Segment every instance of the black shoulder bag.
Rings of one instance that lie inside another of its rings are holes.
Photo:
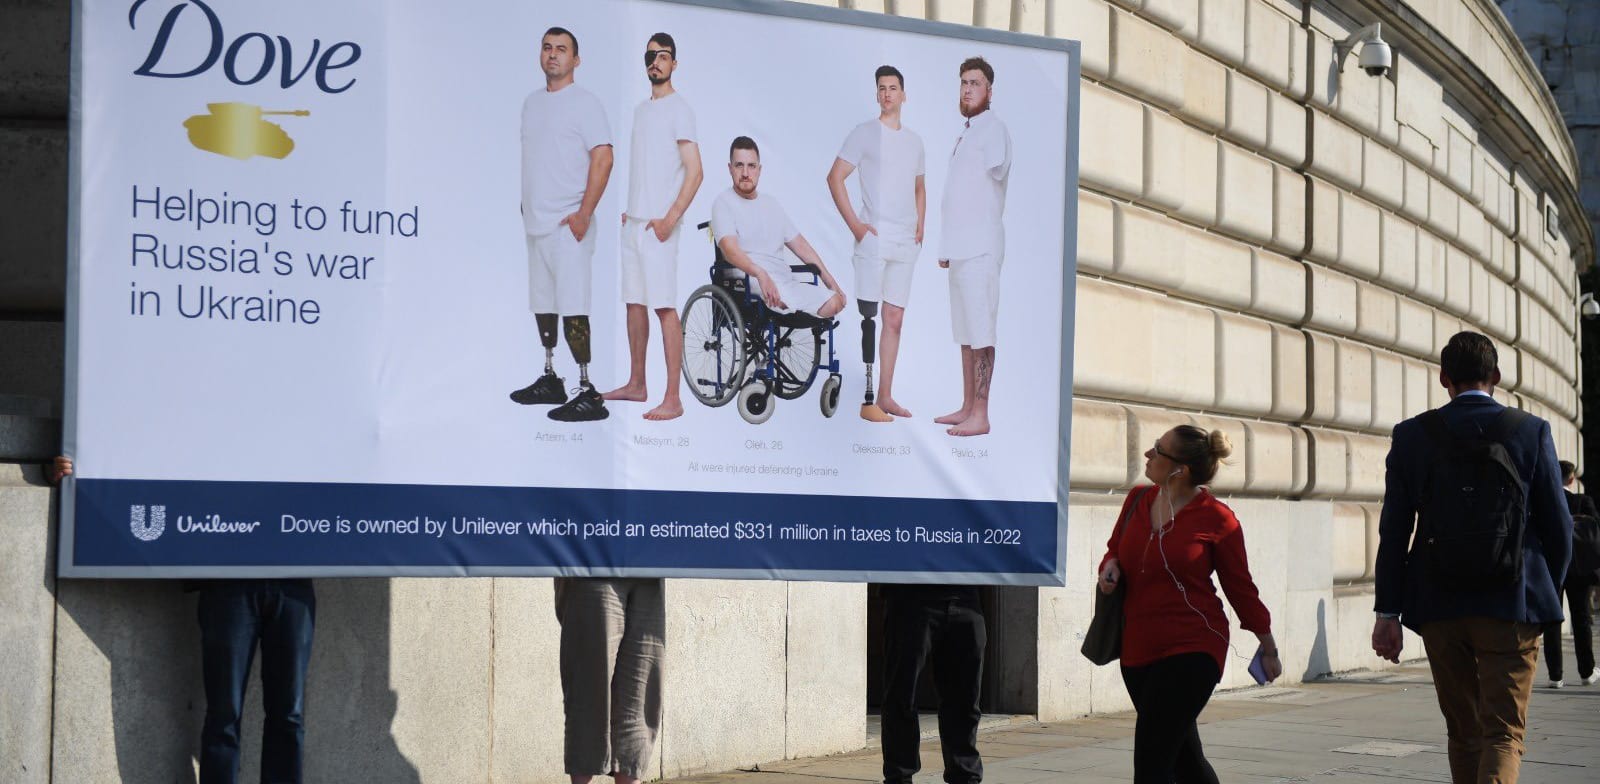
[[[1095,665],[1105,665],[1120,658],[1123,632],[1125,624],[1124,604],[1126,593],[1126,572],[1125,570],[1110,594],[1102,593],[1098,588],[1098,579],[1094,590],[1095,600],[1094,614],[1085,636],[1080,652]],[[1120,543],[1120,535],[1131,512],[1141,501],[1148,487],[1138,493],[1118,520],[1115,539]]]

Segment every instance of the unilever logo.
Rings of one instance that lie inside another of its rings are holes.
[[[176,534],[252,534],[261,527],[260,521],[226,520],[219,514],[178,515],[175,520]],[[131,505],[129,521],[130,529],[134,537],[141,541],[150,542],[160,538],[167,529],[167,507],[163,505]]]
[[[165,505],[150,506],[147,520],[146,505],[131,505],[130,510],[130,528],[132,533],[137,539],[147,542],[153,541],[162,535],[166,527],[166,509]]]
[[[183,0],[161,4],[168,8],[156,24],[145,59],[132,73],[138,76],[165,79],[187,79],[218,69],[228,82],[240,86],[275,83],[285,91],[304,81],[327,94],[343,93],[355,85],[357,78],[340,72],[356,64],[363,52],[359,43],[341,40],[325,47],[321,39],[313,37],[309,43],[254,30],[231,36],[221,17],[205,0]],[[271,110],[256,104],[236,101],[211,101],[206,104],[209,113],[190,116],[183,123],[193,147],[242,160],[260,156],[282,159],[294,150],[294,141],[281,125],[262,119],[268,115],[305,117],[311,113],[305,109]],[[133,31],[150,30],[152,25],[139,23],[152,15],[139,13],[149,0],[134,0],[128,10],[128,24]],[[175,36],[185,43],[169,47]]]

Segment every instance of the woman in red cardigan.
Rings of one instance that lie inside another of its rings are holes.
[[[1226,434],[1182,424],[1165,433],[1146,454],[1145,475],[1157,486],[1136,488],[1124,504],[1122,524],[1113,534],[1100,568],[1100,590],[1109,594],[1120,580],[1127,580],[1121,660],[1122,675],[1138,714],[1134,744],[1135,784],[1213,784],[1219,780],[1204,756],[1196,721],[1222,674],[1229,649],[1229,624],[1210,576],[1215,572],[1244,629],[1256,633],[1268,679],[1276,679],[1283,669],[1270,628],[1270,613],[1260,600],[1248,568],[1242,531],[1234,513],[1204,487],[1215,475],[1219,461],[1232,453]]]

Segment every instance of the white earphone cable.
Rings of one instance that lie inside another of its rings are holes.
[[[1247,660],[1232,643],[1228,636],[1216,630],[1210,623],[1205,614],[1193,605],[1188,596],[1186,589],[1171,567],[1164,549],[1164,535],[1175,526],[1176,511],[1170,488],[1171,476],[1162,488],[1161,495],[1165,497],[1169,512],[1167,520],[1159,526],[1152,525],[1152,538],[1156,540],[1157,549],[1161,556],[1165,569],[1188,608],[1201,618],[1207,629],[1225,643],[1234,656],[1242,660]],[[1156,511],[1153,503],[1152,512]]]

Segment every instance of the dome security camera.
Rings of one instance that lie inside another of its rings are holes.
[[[1383,77],[1392,65],[1392,51],[1389,45],[1381,40],[1375,40],[1367,43],[1363,47],[1359,57],[1359,65],[1368,74],[1374,77]]]
[[[1342,41],[1335,44],[1335,51],[1338,69],[1342,71],[1345,58],[1358,46],[1362,47],[1358,65],[1372,77],[1383,77],[1392,66],[1393,55],[1391,47],[1381,39],[1381,23],[1373,23],[1357,31]]]
[[[1586,320],[1592,320],[1600,316],[1600,302],[1597,302],[1594,294],[1585,292],[1579,300],[1579,311],[1582,318]]]

